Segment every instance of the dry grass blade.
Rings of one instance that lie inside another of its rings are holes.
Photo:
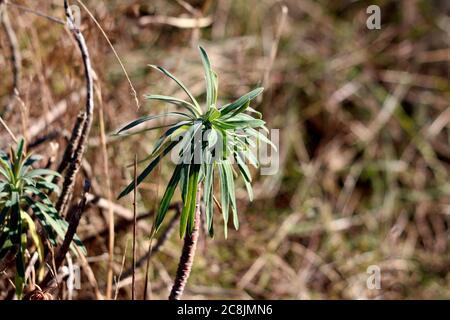
[[[213,21],[212,17],[187,18],[176,17],[160,16],[146,16],[139,19],[139,25],[144,26],[155,24],[159,24],[168,25],[179,28],[183,29],[187,29],[204,28],[209,27]]]
[[[112,286],[113,268],[114,258],[115,236],[115,219],[113,205],[113,198],[111,188],[111,183],[109,166],[108,153],[106,141],[104,114],[102,97],[100,88],[97,88],[97,92],[99,104],[99,112],[100,134],[100,138],[102,151],[103,163],[103,169],[104,179],[106,182],[106,189],[108,204],[108,231],[109,229],[108,238],[108,275],[107,273],[108,285],[107,292],[112,292]],[[109,288],[110,280],[111,282],[111,288]],[[108,293],[107,295],[108,299],[109,297]]]

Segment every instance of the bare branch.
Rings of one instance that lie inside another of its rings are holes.
[[[76,146],[74,149],[73,156],[71,160],[66,173],[60,198],[58,199],[57,208],[62,216],[64,215],[71,200],[77,174],[81,166],[81,162],[83,157],[92,123],[94,107],[93,84],[93,76],[89,53],[83,34],[75,24],[74,19],[67,0],[64,0],[64,4],[68,26],[74,37],[77,43],[82,56],[85,71],[86,85],[86,103],[85,118],[82,122],[80,135],[78,136],[77,126],[80,125],[77,120],[70,142],[76,142]]]

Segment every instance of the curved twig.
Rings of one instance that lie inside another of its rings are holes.
[[[94,91],[92,70],[89,53],[83,34],[75,24],[74,19],[67,0],[64,0],[64,6],[66,14],[68,26],[74,37],[77,43],[81,53],[85,71],[86,85],[86,109],[84,112],[85,116],[78,118],[70,140],[76,145],[68,148],[73,148],[73,156],[67,169],[65,176],[61,194],[58,200],[57,207],[61,215],[64,215],[71,200],[76,176],[81,166],[81,162],[86,146],[87,139],[90,131],[93,119],[94,103],[93,95]],[[81,130],[76,130],[79,125]]]

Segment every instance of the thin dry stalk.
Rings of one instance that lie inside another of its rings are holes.
[[[114,257],[115,235],[115,219],[114,212],[112,204],[113,203],[112,198],[111,183],[109,169],[109,165],[106,140],[104,117],[102,98],[100,88],[98,88],[97,93],[98,93],[99,107],[100,138],[101,142],[103,160],[104,176],[106,183],[107,198],[109,203],[108,210],[108,251],[109,255],[108,257],[107,290],[107,298],[112,298],[112,290],[113,268]]]
[[[0,123],[5,129],[10,136],[16,144],[18,141],[17,139],[11,130],[1,116],[0,117]]]
[[[59,19],[48,15],[39,11],[38,11],[22,5],[14,3],[8,1],[6,4],[6,5],[17,8],[18,9],[25,12],[44,18],[56,23],[63,25],[65,25],[65,21]]]
[[[124,253],[123,253],[121,266],[116,282],[115,289],[114,300],[117,300],[119,292],[120,287],[117,285],[120,283],[124,267],[126,259],[126,257],[128,246],[128,241],[127,241],[125,246]]]
[[[83,272],[86,276],[89,282],[95,293],[96,299],[99,300],[103,300],[104,298],[99,289],[98,284],[93,271],[88,262],[85,256],[81,255],[79,257],[80,264],[83,269]]]
[[[149,278],[150,262],[150,258],[152,254],[153,247],[152,244],[155,233],[153,229],[152,231],[149,244],[149,250],[150,254],[147,259],[146,262],[146,268],[144,284],[143,296],[143,300],[148,300],[148,282]]]
[[[21,98],[18,91],[19,90],[15,90],[15,98],[18,102],[20,107],[22,130],[25,141],[29,141],[28,130],[26,129],[30,126],[29,125],[28,109],[26,106],[24,102]]]
[[[132,300],[135,300],[135,271],[136,243],[136,236],[137,214],[137,188],[138,190],[137,183],[137,155],[135,155],[134,168],[134,182],[136,187],[134,188],[133,197],[133,236],[132,269]]]

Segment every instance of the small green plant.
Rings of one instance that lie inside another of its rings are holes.
[[[155,95],[145,96],[149,100],[161,101],[183,107],[184,111],[176,111],[155,115],[145,116],[131,122],[119,130],[117,134],[134,134],[161,128],[167,129],[158,139],[150,155],[144,161],[150,162],[137,178],[137,184],[141,183],[152,171],[164,156],[176,147],[180,157],[184,160],[176,166],[161,201],[155,222],[155,231],[159,229],[165,217],[171,200],[178,185],[180,186],[183,204],[180,220],[180,236],[183,237],[187,230],[191,234],[194,226],[198,187],[202,185],[208,230],[212,237],[214,231],[213,224],[214,203],[219,204],[214,195],[214,185],[215,175],[219,177],[220,193],[220,208],[224,221],[226,237],[230,210],[231,209],[235,228],[239,228],[239,223],[236,203],[234,178],[237,173],[234,169],[233,163],[237,163],[237,168],[243,179],[251,201],[253,196],[251,184],[251,176],[246,160],[255,167],[259,166],[257,158],[251,149],[255,140],[271,144],[265,135],[256,129],[263,129],[267,131],[261,114],[250,107],[250,102],[263,92],[263,88],[258,88],[248,93],[231,103],[221,106],[217,106],[218,90],[218,77],[211,67],[211,63],[205,50],[199,47],[206,79],[206,105],[203,109],[183,83],[162,67],[150,65],[175,81],[188,96],[188,101],[169,96]],[[175,117],[180,118],[178,122],[161,126],[159,125],[129,133],[131,129],[145,122],[166,117]],[[136,187],[133,180],[120,194],[119,198],[128,194]],[[201,162],[193,161],[194,154],[200,154]],[[252,113],[256,118],[248,114]]]
[[[23,138],[18,143],[17,149],[10,151],[9,156],[5,151],[0,151],[0,260],[4,258],[6,254],[11,252],[15,253],[16,267],[15,283],[17,296],[20,298],[24,287],[26,254],[28,238],[28,231],[38,253],[40,264],[40,277],[43,276],[44,258],[44,245],[38,231],[32,215],[38,220],[52,246],[57,245],[57,237],[64,238],[69,224],[58,214],[49,196],[52,192],[59,193],[59,188],[53,181],[54,176],[60,176],[57,172],[46,169],[35,169],[31,166],[42,158],[36,155],[25,155]],[[79,238],[75,237],[74,241],[84,255],[86,251]],[[72,243],[72,251],[77,253]]]

